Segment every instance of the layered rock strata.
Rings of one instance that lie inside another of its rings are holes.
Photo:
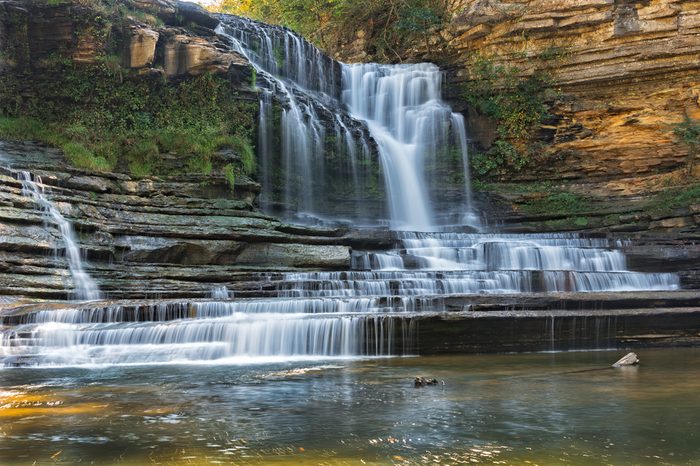
[[[700,2],[672,0],[633,1],[629,0],[537,0],[519,1],[497,0],[458,0],[448,3],[450,16],[444,27],[433,32],[428,49],[419,41],[404,54],[406,59],[437,61],[447,69],[451,84],[453,105],[463,109],[478,150],[487,150],[496,136],[494,122],[468,108],[461,95],[462,85],[474,77],[470,70],[477,59],[484,58],[516,68],[520,76],[528,76],[538,69],[552,75],[552,88],[560,93],[552,110],[554,117],[540,128],[536,142],[543,143],[540,162],[517,174],[509,173],[509,177],[524,180],[550,180],[571,185],[576,189],[602,196],[634,196],[660,190],[687,180],[686,168],[688,148],[673,135],[673,126],[685,117],[700,119]],[[377,32],[368,25],[352,38],[341,40],[338,57],[351,61],[371,59],[371,45]]]
[[[125,15],[119,22],[112,22],[112,18],[103,14],[99,7],[83,6],[80,2],[50,3],[35,1],[2,0],[0,4],[0,43],[3,49],[0,65],[3,69],[24,72],[42,70],[53,60],[67,56],[76,63],[98,63],[105,60],[108,53],[118,53],[124,67],[138,73],[163,73],[168,77],[199,75],[205,73],[225,74],[234,71],[249,76],[251,72],[246,60],[217,39],[214,33],[218,20],[196,5],[185,2],[162,0],[125,2],[137,8],[114,14]],[[118,50],[111,49],[118,44]]]
[[[86,255],[89,271],[108,295],[115,297],[172,296],[207,296],[218,283],[245,279],[255,270],[316,269],[341,269],[349,266],[349,248],[339,243],[341,232],[331,229],[315,229],[287,225],[252,209],[252,203],[259,191],[259,184],[240,178],[233,193],[224,177],[191,175],[184,177],[152,178],[136,180],[117,174],[90,174],[66,168],[59,151],[31,144],[1,143],[0,162],[7,167],[0,170],[0,294],[63,298],[73,287],[65,258],[53,254],[64,247],[60,234],[45,218],[30,198],[23,196],[21,182],[16,179],[17,170],[28,170],[41,177],[51,199],[64,216],[73,222]]]

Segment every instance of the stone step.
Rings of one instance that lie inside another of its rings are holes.
[[[306,311],[327,309],[338,314],[358,312],[373,312],[410,317],[442,315],[461,319],[466,317],[473,318],[488,316],[579,316],[636,315],[640,313],[653,314],[665,313],[675,309],[700,309],[700,291],[676,291],[670,292],[598,293],[550,293],[507,295],[459,295],[403,297],[323,298],[286,298],[214,300],[210,299],[162,300],[117,300],[76,303],[56,302],[13,303],[0,305],[0,324],[5,325],[16,325],[27,321],[35,313],[45,311],[82,310],[100,315],[112,315],[116,312],[127,320],[150,320],[155,314],[163,320],[179,319],[194,316],[199,306],[207,312],[222,312],[224,316],[231,312],[287,312],[304,308],[299,306],[310,303]],[[335,303],[347,303],[342,307],[336,307]],[[322,302],[331,305],[323,307]]]

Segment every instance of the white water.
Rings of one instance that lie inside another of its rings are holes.
[[[247,19],[230,17],[216,30],[220,35],[229,39],[234,49],[249,59],[256,69],[261,90],[258,152],[261,168],[265,207],[270,207],[275,196],[273,178],[275,151],[279,151],[284,177],[277,183],[282,188],[276,197],[282,202],[284,215],[289,218],[308,216],[331,219],[339,214],[331,212],[318,201],[333,192],[339,180],[352,186],[348,209],[356,219],[363,219],[367,208],[360,200],[368,191],[368,180],[372,175],[363,168],[370,156],[369,136],[376,145],[381,164],[390,224],[394,230],[433,231],[437,226],[437,213],[429,191],[434,191],[441,180],[426,175],[427,169],[450,157],[450,151],[458,151],[464,180],[462,220],[471,225],[477,225],[471,206],[466,133],[462,116],[453,112],[441,99],[442,73],[433,64],[399,65],[345,65],[331,60],[310,44],[289,30],[262,24]],[[328,173],[327,160],[341,157],[344,162],[333,161],[332,165],[345,164],[344,174]],[[274,121],[274,100],[281,102],[279,121]],[[274,142],[277,137],[280,143],[277,150]]]
[[[462,116],[454,113],[441,99],[441,74],[435,65],[338,65],[293,33],[241,19],[217,31],[254,64],[260,88],[260,125],[258,149],[265,206],[282,201],[285,215],[322,217],[321,199],[336,179],[326,179],[326,161],[330,145],[335,156],[346,156],[343,176],[352,181],[356,218],[361,218],[364,206],[357,196],[371,175],[362,170],[370,154],[370,140],[357,121],[363,121],[379,151],[386,186],[391,225],[398,232],[395,247],[381,251],[353,251],[353,271],[262,274],[257,299],[241,299],[224,285],[212,287],[210,297],[217,301],[106,306],[29,312],[18,324],[0,333],[0,362],[6,365],[59,365],[152,364],[194,362],[247,362],[312,358],[397,355],[410,350],[415,329],[414,317],[426,312],[445,312],[444,297],[452,295],[665,290],[679,289],[677,274],[630,272],[619,244],[603,238],[587,238],[565,234],[519,235],[435,233],[440,215],[429,193],[436,159],[450,150],[458,150],[465,179],[462,223],[476,226],[471,208],[466,135]],[[96,285],[83,268],[73,228],[45,195],[41,181],[32,179],[28,173],[21,176],[26,195],[31,196],[61,233],[78,297],[85,300],[100,297]],[[281,192],[273,194],[273,171],[283,171]],[[274,100],[282,102],[278,121],[275,115]],[[281,156],[275,160],[276,140]],[[341,107],[341,98],[351,115]]]
[[[373,139],[377,142],[383,167],[390,209],[392,230],[435,231],[437,227],[435,210],[431,203],[426,176],[428,163],[445,154],[440,152],[448,150],[455,141],[463,162],[467,205],[464,217],[471,218],[470,194],[466,134],[462,116],[453,112],[441,99],[442,75],[438,67],[431,63],[403,65],[356,64],[343,66],[343,100],[348,106],[353,117],[366,122]]]
[[[354,197],[360,197],[364,187],[363,181],[366,177],[358,161],[358,154],[364,158],[368,157],[367,144],[363,135],[353,135],[338,112],[338,102],[335,96],[339,89],[333,68],[339,66],[297,35],[285,29],[275,28],[242,18],[238,18],[232,28],[222,24],[217,29],[218,34],[228,39],[235,50],[247,58],[255,69],[260,93],[258,149],[257,153],[261,170],[261,181],[263,188],[262,207],[270,210],[275,200],[282,203],[281,214],[289,219],[300,220],[306,217],[321,218],[329,217],[318,201],[333,183],[327,173],[325,159],[329,153],[347,157],[347,169],[352,172]],[[280,104],[280,114],[275,116],[275,101]],[[278,169],[282,173],[276,182],[273,175]],[[359,217],[361,210],[355,206],[354,216]],[[275,193],[276,185],[281,185],[281,192]],[[281,170],[276,165],[278,156]],[[328,140],[336,141],[330,147]],[[332,126],[326,125],[329,120],[333,122]]]
[[[32,199],[42,210],[46,223],[54,225],[60,233],[64,246],[65,253],[74,286],[73,293],[76,300],[93,300],[100,299],[101,295],[97,284],[85,270],[83,264],[81,253],[72,224],[61,213],[45,192],[44,186],[40,177],[33,177],[29,171],[19,171],[18,178],[22,184],[22,191],[24,195]]]
[[[97,308],[44,311],[24,316],[26,322],[0,334],[0,359],[7,365],[90,365],[242,360],[253,362],[257,359],[266,361],[271,358],[377,356],[396,354],[397,346],[394,341],[397,335],[403,336],[400,344],[410,341],[411,321],[377,313],[374,299],[346,300],[295,300],[278,300],[235,302],[205,302],[149,306],[142,308],[129,308],[113,305]]]

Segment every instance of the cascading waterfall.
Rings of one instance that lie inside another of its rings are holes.
[[[397,230],[432,231],[436,229],[436,215],[429,192],[426,176],[428,165],[448,156],[445,152],[453,148],[459,151],[464,173],[466,202],[463,219],[473,222],[475,217],[471,214],[467,143],[466,134],[462,116],[454,113],[441,99],[441,73],[437,66],[427,63],[406,65],[357,64],[343,66],[343,99],[354,117],[367,123],[371,135],[378,145],[385,177],[390,208],[392,228]]]
[[[18,178],[22,184],[22,191],[24,195],[32,199],[43,211],[46,223],[55,225],[59,229],[64,246],[65,254],[74,285],[74,298],[80,300],[93,300],[100,299],[101,295],[97,284],[85,270],[83,264],[82,257],[72,224],[63,216],[55,205],[48,197],[45,192],[44,186],[40,177],[34,176],[28,171],[19,171]]]
[[[362,208],[372,175],[368,173],[369,145],[365,132],[356,122],[354,129],[352,119],[341,110],[337,98],[339,91],[340,65],[327,57],[305,40],[285,29],[268,26],[243,18],[228,17],[216,31],[222,36],[228,38],[234,49],[247,58],[255,69],[260,93],[259,132],[257,153],[262,174],[263,196],[260,204],[267,210],[297,221],[309,219],[338,220],[368,220]],[[337,194],[333,207],[326,199],[342,173],[353,173]],[[338,207],[343,202],[347,205]]]
[[[267,25],[243,18],[223,16],[217,32],[230,40],[234,49],[249,59],[257,73],[257,83],[261,89],[258,152],[264,196],[261,202],[264,207],[274,211],[275,197],[282,205],[283,216],[298,220],[308,217],[324,219],[389,223],[393,229],[432,231],[438,223],[434,196],[445,176],[461,173],[464,187],[462,191],[461,222],[476,225],[476,217],[472,214],[468,171],[467,140],[462,116],[453,112],[441,99],[442,74],[434,64],[392,66],[372,64],[364,65],[345,65],[331,60],[306,41],[287,29]],[[372,147],[376,147],[383,177],[382,187],[377,185],[376,173],[372,171]],[[388,216],[380,210],[372,213],[372,196],[379,196],[383,188],[386,192],[380,201],[388,207]],[[274,166],[282,167],[283,175],[274,174]]]
[[[49,310],[37,309],[0,320],[0,363],[7,366],[26,365],[156,364],[190,362],[265,362],[274,359],[397,355],[411,353],[419,315],[448,311],[445,297],[457,295],[663,290],[679,289],[679,276],[668,273],[640,273],[629,270],[620,244],[605,238],[588,238],[573,234],[510,235],[433,232],[447,224],[443,200],[435,194],[444,176],[459,174],[464,180],[458,196],[450,201],[461,225],[479,226],[471,206],[465,121],[441,100],[441,72],[432,64],[396,65],[363,64],[343,65],[330,59],[291,31],[242,18],[224,16],[217,32],[253,64],[260,99],[257,149],[263,208],[293,220],[346,220],[353,223],[390,224],[395,231],[393,248],[376,251],[353,251],[351,270],[328,272],[259,273],[259,281],[241,289],[218,284],[211,288],[208,301],[105,304],[100,303]],[[84,270],[72,227],[45,195],[41,181],[24,172],[20,176],[25,191],[44,211],[48,222],[60,228],[78,299],[98,299],[97,285]],[[377,196],[388,209],[373,206]]]
[[[44,311],[28,314],[10,331],[0,334],[0,360],[6,365],[85,365],[223,361],[248,363],[280,358],[375,356],[403,354],[402,347],[410,342],[413,329],[410,319],[397,318],[394,313],[413,308],[411,300],[380,304],[376,297],[351,300],[324,299],[292,300],[281,299],[256,301],[179,303],[132,307],[113,305],[103,307]],[[379,312],[385,305],[388,312]]]

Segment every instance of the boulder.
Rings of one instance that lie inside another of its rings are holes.
[[[131,26],[126,33],[126,39],[124,45],[124,67],[134,69],[143,68],[153,64],[155,58],[156,48],[159,36],[159,32],[140,26]]]
[[[164,22],[169,23],[175,21],[178,9],[175,1],[169,0],[127,0],[127,4],[133,8],[136,9],[145,11],[162,19]]]
[[[613,364],[612,367],[616,367],[633,366],[639,364],[639,359],[635,353],[631,352]]]
[[[414,380],[414,386],[418,388],[419,387],[421,387],[429,385],[438,385],[438,380],[434,378],[416,377]],[[443,383],[444,385],[444,380]]]
[[[231,52],[219,50],[210,42],[205,39],[181,34],[176,34],[168,39],[164,47],[164,70],[168,77],[178,76],[187,74],[192,75],[200,75],[207,72],[215,74],[226,74],[232,64],[247,65],[243,58]]]
[[[210,14],[202,7],[196,3],[181,1],[177,1],[177,13],[181,24],[193,23],[210,29],[216,28],[219,24],[219,20]]]

